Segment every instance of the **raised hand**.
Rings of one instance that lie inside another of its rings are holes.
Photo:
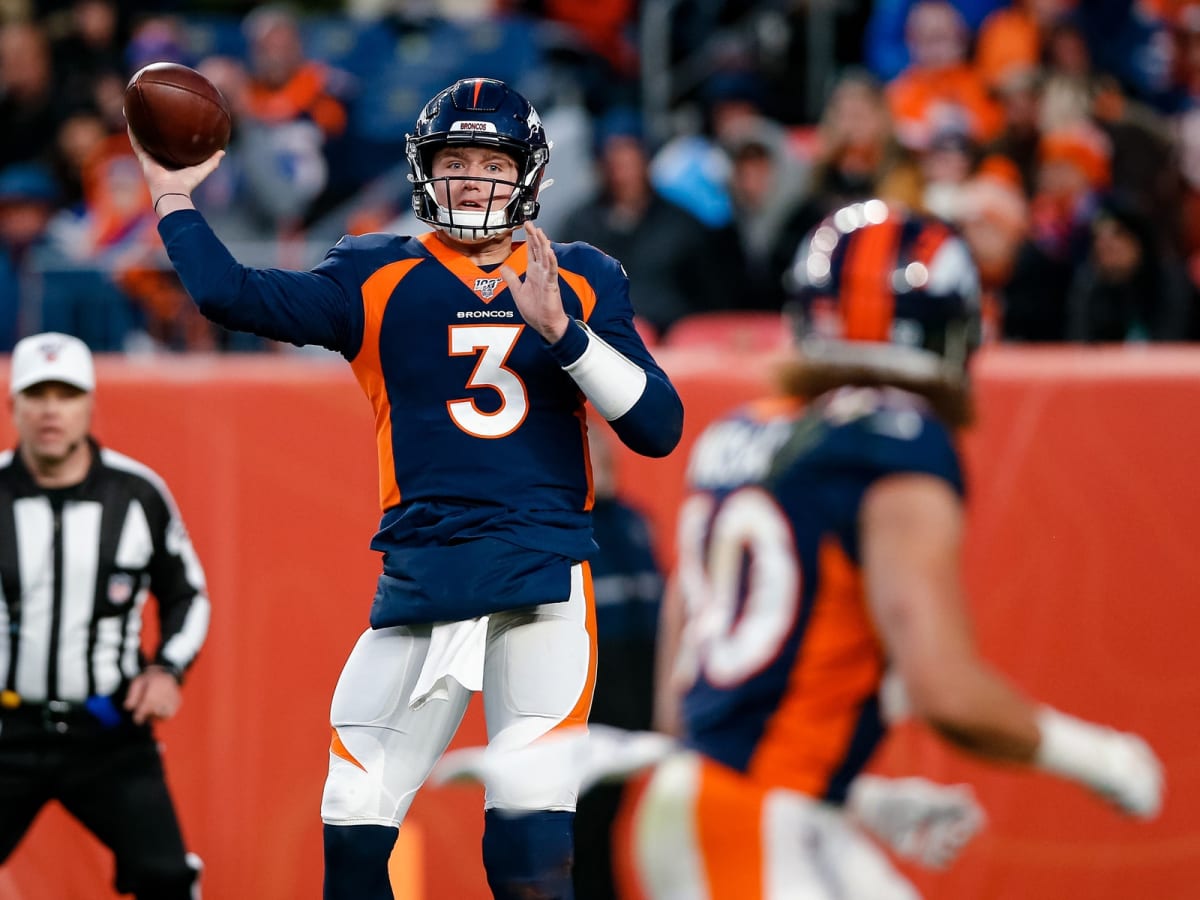
[[[192,208],[190,197],[192,192],[217,168],[225,154],[225,150],[220,150],[198,165],[175,170],[166,168],[149,155],[129,129],[129,139],[140,164],[157,213],[160,217],[178,209]]]
[[[500,271],[524,320],[551,344],[558,341],[566,331],[570,320],[564,309],[559,289],[557,260],[551,243],[545,232],[531,222],[526,222],[524,226],[527,237],[528,262],[524,281],[507,265],[501,266]]]

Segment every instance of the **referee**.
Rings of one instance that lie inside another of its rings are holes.
[[[210,616],[203,572],[167,487],[150,468],[98,444],[90,435],[95,378],[90,350],[75,337],[47,332],[22,339],[12,353],[10,396],[18,447],[0,454],[0,862],[7,860],[43,805],[57,800],[115,853],[117,891],[144,900],[191,900],[199,860],[186,852],[151,726],[176,714],[181,701],[180,680],[204,642]],[[152,656],[142,652],[142,614],[149,593],[156,598],[160,637]]]

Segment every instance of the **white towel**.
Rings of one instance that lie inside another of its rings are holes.
[[[429,648],[419,676],[409,699],[409,707],[415,710],[432,700],[444,700],[449,698],[448,680],[452,679],[470,691],[481,691],[489,618],[485,617],[457,622],[435,624],[431,630]]]

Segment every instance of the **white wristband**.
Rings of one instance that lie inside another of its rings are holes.
[[[647,382],[645,371],[599,337],[583,323],[578,322],[588,336],[588,347],[577,360],[564,368],[577,384],[601,416],[609,422],[626,414],[642,396]]]
[[[1048,706],[1039,711],[1037,720],[1041,737],[1034,764],[1046,771],[1083,783],[1125,811],[1139,816],[1150,817],[1156,814],[1161,804],[1162,780],[1161,765],[1148,745],[1138,736],[1120,732],[1067,715]]]
[[[1037,751],[1035,762],[1038,767],[1058,775],[1094,785],[1098,781],[1103,779],[1104,773],[1101,761],[1104,732],[1100,727],[1060,712],[1050,707],[1044,707],[1039,711],[1037,721],[1041,737]]]

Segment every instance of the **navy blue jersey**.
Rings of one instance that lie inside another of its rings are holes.
[[[587,452],[584,396],[563,367],[577,360],[589,342],[580,322],[647,372],[647,387],[635,407],[611,424],[621,440],[639,452],[662,456],[677,443],[683,415],[677,394],[635,331],[626,277],[618,262],[586,244],[555,245],[565,311],[576,321],[553,346],[525,324],[498,271],[485,271],[429,233],[418,238],[383,234],[344,238],[309,272],[247,268],[237,263],[194,210],[165,216],[159,230],[182,281],[205,315],[229,328],[297,344],[317,344],[344,354],[375,409],[382,519],[372,546],[385,554],[385,573],[408,586],[381,582],[381,590],[424,592],[424,598],[408,597],[414,620],[457,618],[549,600],[563,589],[562,570],[543,586],[537,574],[554,560],[583,561],[594,552],[589,515],[593,500]],[[524,243],[516,245],[506,264],[523,276],[528,259]]]
[[[797,406],[750,407],[710,427],[695,445],[689,469],[690,492],[680,516],[680,576],[688,607],[684,654],[696,677],[682,703],[687,742],[707,755],[766,784],[781,785],[838,803],[884,733],[877,698],[885,661],[865,599],[859,568],[859,514],[865,492],[880,479],[903,473],[922,473],[946,480],[960,494],[963,480],[951,435],[918,398],[895,390],[844,388],[825,395],[803,414]]]

